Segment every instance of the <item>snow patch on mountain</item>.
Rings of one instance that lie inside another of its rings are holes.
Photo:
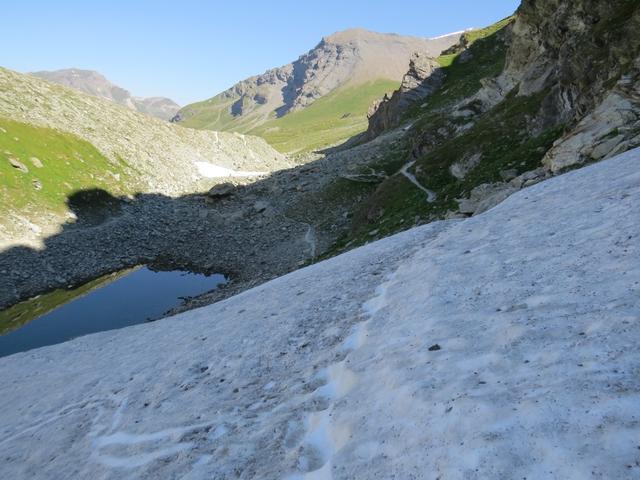
[[[200,175],[206,178],[218,178],[241,177],[255,177],[268,174],[268,172],[263,172],[241,171],[230,169],[206,162],[196,162],[196,166]]]

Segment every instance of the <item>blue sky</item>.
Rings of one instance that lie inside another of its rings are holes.
[[[0,65],[23,72],[74,67],[98,70],[115,83],[141,96],[168,96],[182,104],[208,98],[246,77],[289,62],[316,45],[324,35],[351,27],[359,27],[377,31],[429,37],[473,27],[485,26],[512,13],[520,2],[516,0],[405,0],[401,1],[373,0],[320,0],[316,2],[285,0],[237,1],[169,0],[83,0],[21,0],[4,2],[2,9],[3,44],[0,48]]]

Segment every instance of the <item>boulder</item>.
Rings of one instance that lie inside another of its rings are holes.
[[[230,182],[227,182],[216,185],[209,190],[207,194],[210,198],[217,199],[225,198],[234,195],[236,190],[236,185]]]
[[[9,157],[8,160],[12,167],[19,170],[24,173],[28,173],[29,171],[28,167],[24,164],[15,158],[13,157]]]
[[[464,214],[477,215],[486,211],[496,206],[519,189],[507,183],[493,183],[491,184],[482,184],[472,190],[468,198],[464,199],[457,199],[459,206],[459,211]]]

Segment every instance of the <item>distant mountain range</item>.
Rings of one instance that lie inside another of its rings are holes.
[[[244,80],[210,99],[183,107],[173,120],[187,126],[206,129],[251,132],[262,136],[283,151],[293,151],[302,146],[289,142],[293,138],[300,139],[300,127],[308,131],[304,138],[319,136],[317,142],[311,141],[314,146],[345,138],[366,128],[366,115],[370,105],[384,94],[398,87],[403,76],[407,72],[412,54],[418,52],[434,57],[458,42],[462,31],[432,39],[373,32],[361,29],[349,29],[323,38],[317,46],[291,63]],[[298,113],[313,106],[315,112],[296,117],[295,121],[283,121],[287,116]],[[318,136],[329,130],[340,133],[336,135]],[[324,103],[316,105],[321,98]]]
[[[167,121],[174,116],[181,107],[171,99],[163,97],[135,97],[127,90],[114,84],[101,74],[95,71],[71,68],[52,71],[44,71],[32,72],[32,75],[72,88],[97,97],[105,98],[138,111]]]

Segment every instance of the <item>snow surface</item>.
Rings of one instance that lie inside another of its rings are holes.
[[[0,478],[183,479],[534,479],[640,479],[640,154],[640,149],[525,189],[485,214],[462,221],[440,222],[416,228],[282,277],[217,304],[154,323],[82,337],[71,342],[0,359]]]
[[[209,178],[217,178],[240,177],[253,177],[265,175],[267,172],[240,171],[226,168],[208,162],[200,161],[195,162],[195,163],[199,173],[202,177]]]

